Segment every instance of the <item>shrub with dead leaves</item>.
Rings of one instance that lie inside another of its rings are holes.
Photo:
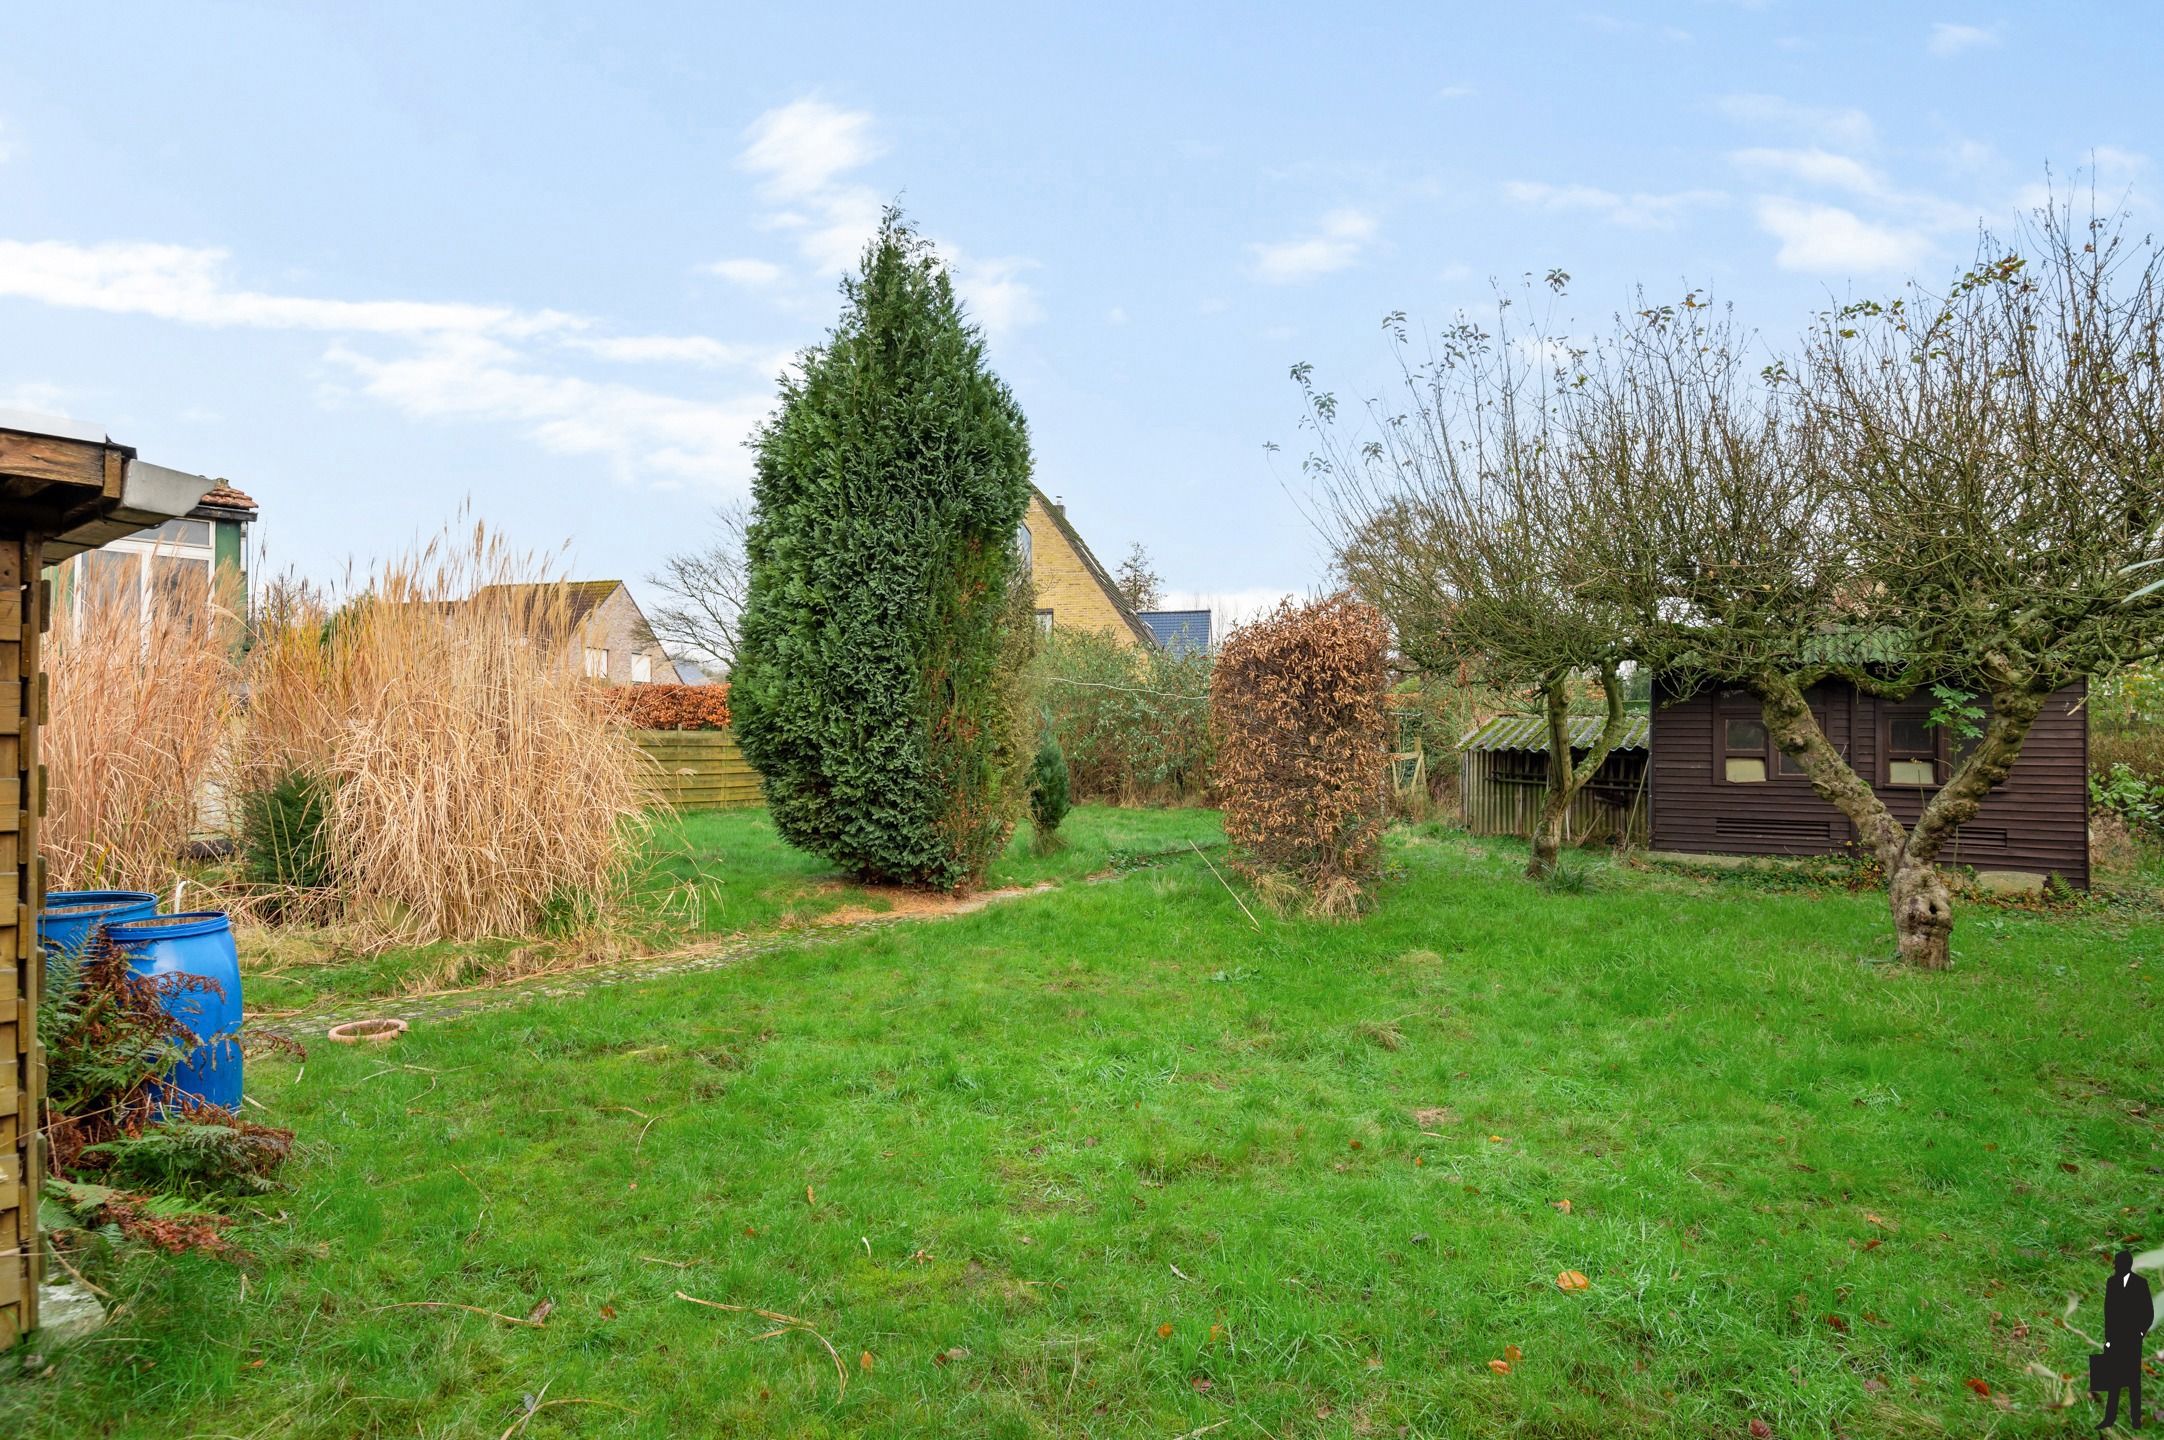
[[[1286,602],[1264,618],[1235,630],[1218,657],[1211,686],[1211,720],[1216,752],[1214,781],[1222,799],[1227,836],[1260,865],[1296,880],[1317,913],[1337,915],[1354,911],[1379,861],[1386,749],[1387,631],[1379,611],[1342,594],[1307,604]]]

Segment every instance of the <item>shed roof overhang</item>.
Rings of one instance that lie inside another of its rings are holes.
[[[43,560],[49,564],[189,513],[217,483],[210,479],[142,461],[132,448],[112,442],[99,427],[68,420],[0,411],[0,531],[44,537]]]

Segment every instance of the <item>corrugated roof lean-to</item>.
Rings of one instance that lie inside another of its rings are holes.
[[[1546,753],[1548,741],[1546,717],[1534,715],[1508,715],[1496,717],[1461,741],[1460,749],[1478,751],[1521,750]],[[1650,715],[1643,711],[1626,714],[1623,734],[1615,748],[1619,750],[1649,750]],[[1570,741],[1573,748],[1589,749],[1598,738],[1605,723],[1605,715],[1572,715],[1568,721]]]

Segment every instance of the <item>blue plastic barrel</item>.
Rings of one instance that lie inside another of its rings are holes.
[[[158,897],[148,892],[124,891],[64,891],[46,893],[39,918],[37,934],[47,949],[79,956],[100,924],[154,916]]]
[[[138,976],[189,975],[213,981],[217,989],[181,990],[166,994],[161,1003],[166,1012],[195,1037],[199,1044],[169,1076],[165,1085],[173,1098],[201,1101],[238,1112],[242,1103],[242,1061],[239,1039],[242,1023],[242,991],[236,951],[228,917],[223,912],[189,912],[107,924],[108,938],[128,955],[130,970]]]

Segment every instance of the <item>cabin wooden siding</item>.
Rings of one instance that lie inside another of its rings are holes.
[[[1799,774],[1784,774],[1776,752],[1763,782],[1732,783],[1723,778],[1723,753],[1715,749],[1728,715],[1759,717],[1758,701],[1739,691],[1709,688],[1684,696],[1660,676],[1654,685],[1651,742],[1651,849],[1687,853],[1786,856],[1836,853],[1857,837],[1852,824]],[[1989,795],[1939,858],[1980,871],[2053,875],[2081,889],[2089,884],[2086,686],[2077,684],[2049,696],[2007,781]],[[1892,703],[1837,683],[1813,687],[1806,695],[1827,735],[1903,824],[1914,824],[1929,792],[1923,786],[1886,784],[1885,751],[1891,717],[1928,712],[1934,702],[1928,695]]]

